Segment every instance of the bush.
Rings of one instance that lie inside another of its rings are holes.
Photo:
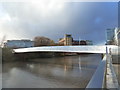
[[[12,54],[12,49],[10,48],[2,48],[2,60],[3,62],[8,61],[15,61],[15,57],[13,53]]]

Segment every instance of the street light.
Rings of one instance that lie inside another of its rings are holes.
[[[80,44],[80,36],[79,38],[79,46]]]

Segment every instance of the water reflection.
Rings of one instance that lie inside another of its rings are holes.
[[[101,59],[101,56],[98,54],[90,54],[88,55],[72,56],[60,57],[50,58],[34,59],[34,63],[33,60],[32,60],[28,62],[21,62],[7,63],[3,64],[3,88],[85,88],[85,87],[91,78],[97,67]]]
[[[79,68],[81,72],[81,60],[79,55]]]

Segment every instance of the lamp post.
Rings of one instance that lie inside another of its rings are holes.
[[[80,44],[80,36],[79,38],[79,46]]]

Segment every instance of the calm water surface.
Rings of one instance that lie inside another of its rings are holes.
[[[52,58],[48,58],[34,59],[34,63],[33,61],[29,62],[18,62],[4,63],[3,66],[2,84],[3,88],[85,88],[95,71],[101,59],[101,55],[97,54],[88,54],[84,55],[84,54],[82,55],[74,56],[56,57]]]

